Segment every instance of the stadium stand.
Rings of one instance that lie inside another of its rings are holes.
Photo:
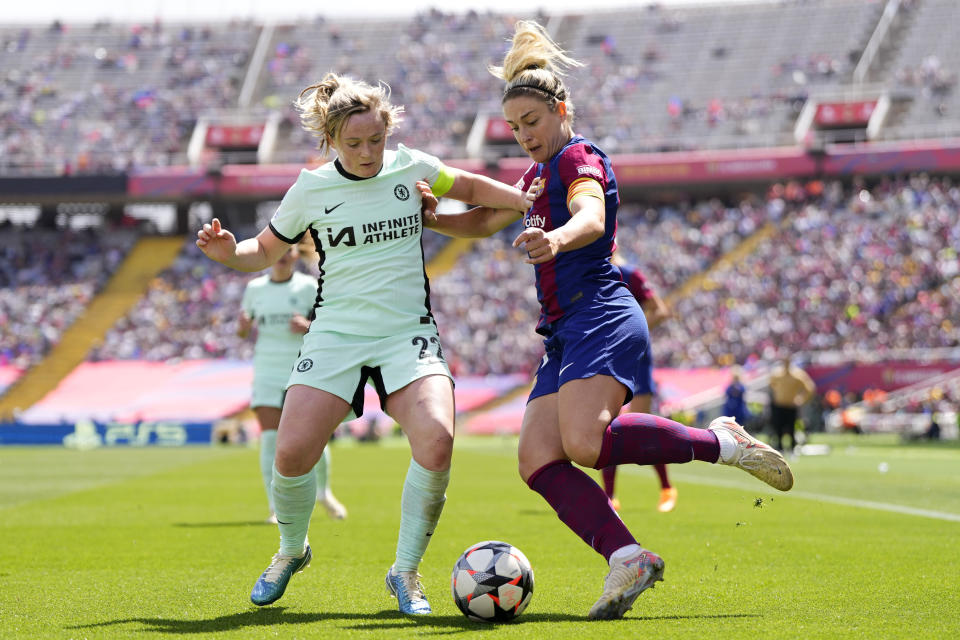
[[[186,238],[173,263],[150,280],[145,294],[129,312],[117,320],[103,338],[88,354],[87,359],[92,362],[108,360],[139,360],[152,361],[191,360],[211,358],[253,359],[253,343],[236,336],[242,294],[250,275],[229,269],[205,257],[196,246],[193,238]]]
[[[431,11],[406,19],[324,19],[288,24],[264,24],[248,21],[201,24],[63,24],[0,27],[0,44],[6,52],[0,64],[0,128],[3,132],[0,173],[79,174],[185,164],[197,122],[220,113],[243,113],[247,122],[268,121],[270,112],[281,115],[278,134],[265,137],[265,156],[273,162],[306,162],[315,146],[300,128],[290,104],[298,92],[332,69],[389,84],[398,103],[409,106],[397,140],[443,157],[466,157],[468,138],[478,116],[499,115],[498,82],[486,69],[502,55],[515,18],[534,16],[550,26],[567,49],[588,63],[589,72],[570,77],[573,96],[582,95],[580,128],[612,153],[682,149],[761,147],[792,144],[795,119],[808,95],[843,89],[851,84],[854,69],[888,3],[845,0],[808,1],[666,8],[653,4],[644,9],[530,15]],[[958,57],[940,26],[956,20],[957,5],[949,0],[896,2],[907,26],[890,32],[882,46],[888,57],[873,67],[871,79],[900,87],[909,107],[879,137],[902,138],[926,129],[933,135],[960,135],[955,90]]]
[[[207,110],[235,106],[260,25],[247,22],[208,24],[66,24],[56,21],[46,26],[0,26],[0,45],[5,53],[0,59],[0,141],[0,172],[26,174],[72,174],[121,172],[134,167],[185,164],[187,146],[198,116]]]
[[[666,324],[657,344],[663,363],[699,366],[741,363],[752,358],[775,359],[777,351],[843,351],[852,357],[867,352],[877,353],[901,347],[931,348],[960,345],[960,335],[947,319],[933,331],[914,332],[913,317],[896,311],[917,299],[921,292],[938,288],[955,273],[960,191],[950,185],[918,175],[913,180],[883,184],[871,190],[831,183],[818,195],[807,192],[791,203],[776,235],[740,261],[717,265],[701,289],[676,304],[677,322]]]
[[[890,65],[898,90],[910,92],[912,99],[903,120],[889,127],[885,135],[892,138],[929,137],[952,134],[955,130],[954,122],[960,112],[960,92],[955,90],[960,64],[960,55],[950,34],[942,25],[955,24],[960,20],[960,5],[950,0],[927,0],[910,4],[908,10],[911,15],[911,23],[903,38],[895,58]]]
[[[26,370],[43,359],[53,346],[59,343],[63,333],[102,289],[137,240],[136,233],[123,231],[101,234],[92,230],[72,231],[27,230],[11,227],[0,233],[0,364]]]
[[[499,117],[499,81],[486,70],[501,57],[516,17],[537,17],[588,70],[570,76],[578,129],[611,153],[622,182],[619,247],[671,302],[676,316],[653,334],[657,364],[673,368],[716,368],[771,359],[784,347],[812,358],[879,358],[909,349],[937,350],[942,361],[959,361],[960,238],[957,146],[945,136],[960,136],[960,94],[955,87],[960,58],[944,26],[958,22],[958,4],[949,0],[800,0],[794,1],[526,15],[429,11],[410,18],[316,20],[285,24],[239,21],[204,24],[62,24],[0,27],[0,194],[31,204],[97,200],[109,175],[124,193],[108,192],[111,207],[163,199],[176,205],[181,232],[197,221],[184,211],[195,201],[209,201],[220,216],[253,224],[255,204],[278,199],[301,165],[321,161],[290,105],[297,92],[332,69],[387,83],[407,112],[394,140],[512,181],[522,170],[515,143],[483,145],[483,126]],[[423,252],[432,265],[433,308],[457,377],[529,376],[541,354],[532,270],[517,258],[510,229],[493,238],[457,244],[426,231]],[[76,230],[0,232],[0,385],[42,360],[89,305],[131,246],[136,233],[90,235]],[[248,274],[234,273],[202,257],[188,237],[171,267],[143,283],[148,293],[86,352],[89,366],[124,360],[172,365],[206,360],[249,359],[252,345],[235,337],[236,311]],[[881,125],[855,139],[873,139],[873,146],[831,145],[823,130],[798,140],[803,110],[834,99],[866,107],[862,129],[885,97],[893,102]],[[229,144],[195,153],[199,133],[219,121],[257,129],[257,167],[230,166]],[[72,178],[50,188],[45,175]],[[720,161],[704,152],[731,149]],[[696,392],[676,382],[677,396]],[[883,140],[910,142],[885,148]]]

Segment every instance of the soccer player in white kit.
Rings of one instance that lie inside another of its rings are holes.
[[[260,427],[260,467],[270,510],[268,522],[277,523],[272,496],[272,473],[277,433],[286,386],[292,367],[299,354],[303,335],[308,331],[316,294],[316,279],[295,269],[300,254],[297,244],[293,246],[271,267],[270,271],[248,282],[243,294],[237,334],[241,337],[248,337],[255,325],[257,330],[253,361],[254,373],[251,406]],[[317,498],[332,519],[344,519],[347,514],[346,508],[337,500],[329,486],[330,470],[329,448],[325,448],[322,456],[314,468],[316,478]]]
[[[338,158],[313,170],[302,170],[269,223],[257,236],[240,242],[215,219],[198,230],[197,245],[208,257],[240,271],[258,271],[272,264],[307,233],[312,237],[319,256],[314,318],[290,378],[278,431],[272,486],[281,540],[280,549],[254,586],[250,600],[261,606],[281,598],[291,577],[311,561],[307,532],[316,498],[312,470],[333,431],[345,419],[362,414],[365,382],[372,382],[386,411],[400,426],[410,442],[412,457],[401,495],[401,514],[396,557],[386,576],[386,585],[404,614],[430,614],[417,569],[444,507],[454,435],[454,388],[431,309],[421,241],[421,200],[416,181],[426,181],[436,194],[500,209],[525,211],[534,199],[524,192],[482,176],[446,167],[438,158],[400,145],[395,151],[384,148],[403,108],[391,105],[387,89],[330,73],[319,83],[303,90],[296,103],[304,127],[320,139],[319,148],[336,150]]]

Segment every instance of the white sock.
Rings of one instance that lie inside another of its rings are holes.
[[[445,501],[445,491],[449,481],[449,471],[436,472],[425,469],[415,461],[411,459],[401,498],[401,517],[396,556],[394,567],[396,571],[415,571],[418,567],[439,520]]]
[[[302,556],[305,551],[309,524],[316,500],[316,481],[312,467],[308,473],[298,477],[287,477],[280,474],[274,466],[272,488],[278,524],[281,536],[280,552],[285,555]]]
[[[268,502],[270,513],[275,513],[271,487],[272,483],[273,467],[276,448],[277,431],[272,429],[267,430],[263,430],[260,435],[260,442],[259,461],[264,487],[268,498]]]
[[[330,471],[330,462],[329,443],[324,449],[322,455],[314,468],[316,474],[317,486],[317,499],[322,500],[329,491],[328,487]]]
[[[614,551],[611,555],[609,561],[611,566],[620,559],[640,551],[643,548],[637,544],[628,544]]]
[[[718,462],[726,462],[730,460],[736,452],[737,448],[737,442],[731,433],[724,429],[714,429],[713,432],[717,437],[720,445],[720,457]]]

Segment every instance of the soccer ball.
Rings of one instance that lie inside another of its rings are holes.
[[[534,573],[525,555],[518,549],[507,543],[499,541],[485,541],[474,544],[463,553],[454,565],[451,580],[451,589],[454,600],[462,613],[472,620],[488,622],[507,622],[520,615],[529,603],[534,589]]]

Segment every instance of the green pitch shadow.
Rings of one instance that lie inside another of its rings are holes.
[[[586,621],[583,615],[544,613],[526,614],[515,623],[493,624],[474,622],[462,616],[407,616],[395,610],[386,610],[370,614],[366,613],[323,612],[309,613],[290,613],[283,607],[271,607],[263,609],[255,609],[209,619],[139,618],[129,618],[63,627],[69,630],[103,628],[131,624],[143,625],[139,631],[183,635],[232,631],[247,628],[266,627],[280,625],[302,625],[325,622],[342,622],[357,621],[344,628],[362,631],[399,630],[406,628],[427,628],[444,629],[451,632],[462,631],[476,632],[491,631],[505,625]],[[638,620],[704,619],[761,617],[760,614],[735,614],[722,614],[638,616]]]

